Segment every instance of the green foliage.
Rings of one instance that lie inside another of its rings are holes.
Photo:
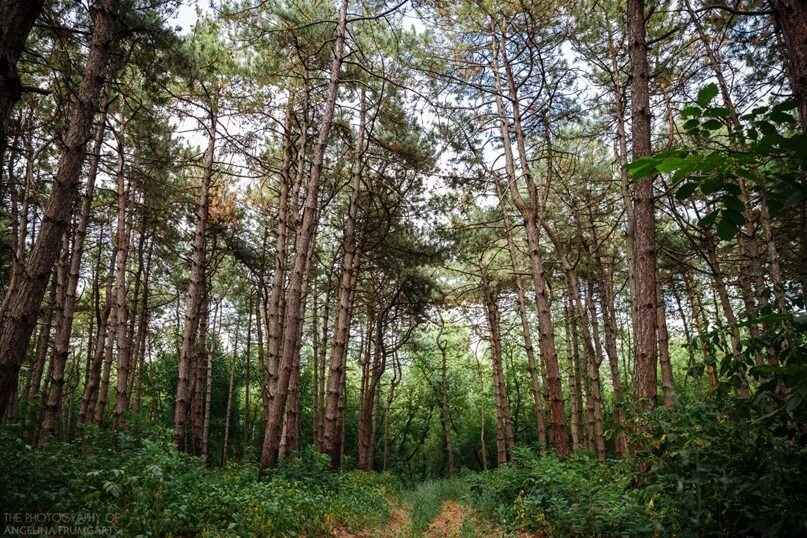
[[[797,432],[791,430],[790,435],[779,435],[759,421],[759,417],[742,419],[747,412],[748,402],[729,403],[708,399],[687,407],[680,406],[674,411],[658,409],[651,415],[648,431],[639,439],[642,449],[637,457],[641,468],[645,469],[640,478],[643,493],[664,517],[665,528],[677,534],[706,536],[799,535],[807,523],[803,508],[807,500],[807,454]]]
[[[494,471],[471,475],[466,478],[470,485],[469,501],[484,515],[509,528],[539,532],[551,536],[626,536],[649,535],[660,528],[660,514],[645,503],[639,492],[630,489],[634,474],[628,463],[611,463],[607,467],[599,466],[589,454],[579,454],[564,462],[552,457],[539,457],[529,449],[518,448],[514,465],[506,465]]]
[[[638,178],[661,174],[669,175],[676,188],[676,197],[680,202],[698,196],[707,202],[709,212],[698,222],[704,228],[716,225],[717,236],[726,241],[731,240],[745,223],[743,196],[743,183],[747,190],[756,190],[765,195],[772,216],[778,216],[799,203],[807,193],[807,133],[794,131],[797,121],[791,112],[798,107],[796,100],[789,100],[770,106],[758,107],[736,119],[728,108],[712,105],[719,88],[712,83],[699,91],[695,104],[682,109],[683,128],[690,142],[687,146],[638,159],[625,166],[634,178]]]
[[[53,512],[98,514],[103,522],[109,514],[115,527],[128,536],[212,535],[267,536],[286,536],[319,532],[338,521],[351,531],[382,523],[388,515],[387,496],[394,492],[394,482],[387,476],[353,472],[339,475],[328,470],[327,461],[312,452],[303,452],[263,480],[256,479],[257,469],[251,465],[230,465],[224,470],[203,467],[198,459],[176,452],[166,430],[139,436],[87,428],[83,437],[71,444],[52,444],[35,450],[13,431],[7,428],[0,431],[0,446],[5,456],[0,464],[0,503],[7,512]]]
[[[665,515],[665,526],[676,532],[704,535],[802,535],[807,522],[803,507],[807,502],[807,454],[804,429],[807,409],[803,403],[807,396],[807,318],[800,314],[764,313],[740,323],[743,328],[752,324],[758,327],[759,335],[742,334],[736,354],[732,351],[724,328],[705,334],[702,342],[708,354],[694,373],[701,376],[707,365],[715,366],[717,381],[710,398],[679,405],[675,410],[656,409],[647,416],[648,430],[636,438],[638,467],[644,471],[639,478],[644,493]],[[749,398],[740,397],[744,382],[755,388]]]

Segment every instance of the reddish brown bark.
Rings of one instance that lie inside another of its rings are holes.
[[[657,351],[656,312],[657,280],[653,177],[637,180],[633,196],[634,227],[635,283],[636,314],[634,331],[636,338],[634,381],[636,401],[641,405],[654,405],[657,401]],[[627,7],[628,34],[631,75],[631,106],[633,153],[634,160],[651,155],[651,116],[649,94],[649,80],[648,51],[645,26],[646,16],[644,0],[628,0]]]

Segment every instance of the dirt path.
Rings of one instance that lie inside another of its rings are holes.
[[[428,527],[420,536],[424,538],[472,538],[505,537],[512,536],[499,529],[492,528],[481,522],[471,509],[453,500],[442,501],[440,513],[431,521]],[[357,534],[352,534],[339,527],[332,530],[334,538],[414,538],[411,519],[407,510],[400,506],[396,506],[391,510],[389,519],[383,527],[376,529],[369,529]],[[529,535],[523,534],[518,538],[524,538]]]
[[[463,538],[466,536],[475,536],[479,534],[476,531],[479,525],[469,508],[463,506],[452,500],[447,500],[442,503],[441,511],[431,523],[424,534],[425,538]]]

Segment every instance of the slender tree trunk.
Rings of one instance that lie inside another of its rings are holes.
[[[149,305],[150,289],[150,274],[154,242],[150,241],[144,269],[143,292],[140,307],[136,340],[137,350],[137,373],[136,382],[134,386],[135,402],[135,413],[139,414],[141,410],[143,373],[146,363],[145,359],[146,351],[146,343],[148,332],[150,317]]]
[[[703,359],[705,359],[708,355],[703,327],[703,323],[702,310],[699,297],[691,282],[688,272],[683,272],[684,285],[690,304],[698,338],[700,345]],[[717,385],[717,381],[713,365],[708,364],[706,368],[710,386],[713,388]]]
[[[208,128],[208,144],[204,159],[204,170],[196,210],[197,223],[194,238],[193,252],[181,350],[178,368],[178,382],[176,394],[174,419],[175,433],[175,442],[180,450],[185,449],[186,425],[190,395],[190,376],[195,340],[198,330],[201,305],[204,294],[204,275],[206,264],[206,239],[209,205],[209,191],[212,179],[214,165],[217,122],[217,103],[215,97],[210,112],[210,124]]]
[[[401,367],[397,352],[393,352],[393,375],[388,390],[385,409],[383,431],[383,455],[382,472],[387,472],[389,464],[389,454],[390,450],[389,441],[389,433],[390,415],[395,395],[395,390],[401,379]]]
[[[293,355],[292,374],[289,381],[284,423],[281,435],[281,444],[278,455],[283,456],[299,449],[300,427],[299,381],[301,370],[301,350],[304,324],[302,319],[298,326],[298,334],[295,340],[295,347]],[[303,311],[309,298],[308,291],[311,275],[310,267],[314,254],[315,242],[313,239],[309,244],[309,248],[304,271],[309,277],[304,280],[302,289],[303,303]]]
[[[323,451],[330,456],[332,465],[336,467],[337,456],[341,451],[338,441],[338,432],[336,427],[339,420],[337,413],[339,394],[339,382],[345,369],[350,331],[353,292],[352,288],[358,263],[358,244],[356,236],[356,223],[361,184],[362,158],[365,148],[366,110],[365,97],[363,91],[360,97],[359,131],[356,138],[351,180],[351,195],[343,239],[343,253],[337,303],[337,313],[335,322],[327,384],[326,403],[323,433]]]
[[[617,348],[617,333],[614,292],[614,286],[612,272],[606,272],[598,256],[598,273],[600,280],[601,299],[602,303],[603,322],[605,330],[605,347],[608,358],[612,381],[614,398],[614,405],[613,412],[616,431],[615,448],[616,458],[621,458],[627,455],[627,442],[623,414],[623,395],[621,377],[619,369],[619,358]]]
[[[546,288],[543,259],[540,247],[540,211],[542,202],[539,197],[526,160],[522,156],[522,175],[526,181],[530,204],[518,192],[517,180],[508,123],[506,118],[499,72],[499,42],[494,38],[491,43],[493,54],[493,69],[500,129],[511,196],[524,221],[534,282],[539,330],[539,348],[541,357],[547,373],[547,384],[550,402],[549,408],[552,419],[552,445],[561,454],[569,453],[569,449],[566,429],[563,396],[551,312]],[[508,83],[510,87],[510,99],[520,152],[526,153],[524,138],[520,123],[520,111],[518,105],[518,98],[509,65],[505,57],[504,65],[508,75]],[[502,51],[506,48],[502,43]]]
[[[249,434],[250,430],[250,415],[251,401],[250,396],[251,374],[251,352],[252,308],[253,300],[251,295],[248,304],[247,331],[246,337],[245,380],[245,399],[244,408],[242,450],[245,454],[250,438]]]
[[[37,339],[35,351],[35,356],[30,386],[27,395],[29,406],[26,416],[26,425],[30,425],[34,420],[37,412],[39,411],[37,401],[41,401],[41,383],[48,354],[48,348],[52,326],[53,314],[56,307],[56,283],[51,281],[48,301],[43,307],[44,311],[44,315],[42,323]]]
[[[236,323],[235,341],[230,370],[228,386],[224,434],[222,452],[222,467],[226,467],[228,456],[228,450],[230,430],[230,423],[232,406],[234,382],[235,368],[238,356],[238,339],[240,332],[240,316]]]
[[[61,409],[66,362],[67,356],[63,362],[57,362],[55,353],[51,353],[46,381],[47,393],[45,400],[44,416],[41,426],[43,433],[49,437],[54,433]],[[69,234],[66,232],[61,241],[61,253],[55,268],[56,297],[55,310],[56,321],[55,334],[58,336],[62,329],[64,318],[64,312],[68,282],[68,261],[70,257],[70,249]]]
[[[45,209],[45,216],[24,271],[13,288],[7,290],[6,298],[8,306],[0,315],[0,416],[5,415],[5,409],[11,395],[16,389],[20,365],[25,355],[29,340],[36,323],[38,309],[46,290],[48,279],[54,262],[59,252],[58,243],[69,226],[78,189],[78,181],[85,157],[87,141],[91,138],[93,118],[98,108],[99,95],[104,81],[113,40],[113,24],[117,9],[117,0],[101,0],[95,13],[92,40],[83,77],[78,90],[76,104],[64,139],[65,149],[59,164],[52,190]],[[12,94],[7,109],[15,102]],[[11,70],[12,80],[16,80],[16,72]]]
[[[211,411],[212,383],[212,363],[214,358],[218,336],[220,331],[221,317],[220,309],[217,307],[213,317],[214,337],[209,350],[207,350],[205,359],[205,380],[206,384],[205,391],[204,408],[201,443],[201,454],[206,460],[209,452],[209,431]],[[215,330],[216,324],[216,317],[219,317],[219,330]]]
[[[483,289],[486,295],[485,300],[488,328],[490,332],[491,358],[496,399],[497,431],[497,457],[499,465],[512,461],[514,445],[514,439],[509,397],[507,392],[502,365],[502,357],[500,323],[500,316],[495,292],[490,287],[489,282],[483,282]]]
[[[114,334],[110,327],[114,319],[114,315],[111,311],[112,305],[112,295],[110,286],[109,304],[110,312],[107,321],[103,347],[102,351],[103,355],[103,364],[100,384],[97,396],[97,403],[95,406],[95,424],[101,426],[104,421],[107,401],[109,392],[109,388],[111,369],[113,358]],[[115,258],[113,249],[113,260]]]
[[[319,210],[319,194],[325,151],[333,122],[333,118],[339,85],[339,75],[343,60],[347,18],[347,0],[341,2],[326,102],[314,152],[312,168],[308,180],[305,206],[300,227],[297,234],[297,249],[289,283],[283,337],[283,353],[281,358],[277,394],[267,419],[260,468],[272,467],[277,463],[289,380],[292,374],[294,341],[299,333],[298,329],[303,317],[302,291],[303,281],[307,276],[305,270],[307,263],[309,244],[313,239],[317,228],[316,220]]]
[[[48,411],[42,426],[44,430],[52,432],[55,426],[55,417],[58,413],[62,398],[62,386],[64,379],[64,366],[67,362],[67,358],[73,326],[73,317],[76,307],[76,295],[81,267],[81,258],[84,252],[84,241],[87,235],[87,229],[92,209],[93,194],[100,160],[106,125],[106,117],[110,99],[106,99],[95,136],[87,181],[87,185],[81,207],[78,223],[74,229],[68,279],[65,288],[63,310],[60,323],[54,341],[54,348],[51,360],[54,365],[54,379],[51,385],[51,393],[48,397]]]
[[[684,309],[680,294],[675,284],[670,288],[675,299],[679,314],[681,318],[685,340],[685,345],[688,355],[690,369],[694,368],[696,363],[694,351],[692,344],[693,338],[687,321],[688,317]],[[700,393],[700,384],[696,379],[696,393]],[[684,387],[686,387],[687,376],[684,380]]]
[[[203,297],[198,332],[198,350],[195,357],[194,378],[191,407],[192,421],[192,430],[191,434],[193,445],[193,454],[202,455],[204,419],[206,368],[209,353],[208,344],[208,337],[210,326],[211,308],[206,271],[203,280]],[[212,317],[215,323],[215,310]]]
[[[652,177],[637,180],[633,195],[635,275],[637,308],[634,332],[636,336],[636,347],[634,379],[636,401],[645,406],[657,403],[657,354],[656,309],[657,281],[653,181]],[[649,70],[647,56],[648,51],[645,26],[646,16],[644,0],[628,0],[627,9],[629,48],[631,75],[631,104],[633,155],[634,160],[651,155],[651,116],[649,96]]]
[[[542,451],[545,450],[547,439],[541,390],[536,364],[535,354],[527,309],[527,303],[521,274],[518,270],[517,265],[518,253],[513,239],[512,228],[502,189],[497,177],[492,176],[502,212],[508,248],[517,294],[517,301],[522,331],[528,363],[531,385],[531,391],[537,423],[538,438]]]
[[[94,416],[95,406],[98,396],[101,379],[105,345],[108,333],[108,322],[111,311],[112,302],[111,302],[114,277],[114,268],[115,252],[113,247],[106,279],[105,290],[105,301],[103,311],[96,303],[96,309],[98,329],[93,352],[92,360],[89,370],[88,381],[83,390],[78,419],[79,424],[84,424],[89,416]],[[103,233],[98,244],[100,259],[103,242]],[[97,300],[100,300],[100,294],[96,294]],[[108,375],[106,378],[108,383]]]
[[[297,210],[296,204],[289,202],[289,190],[295,190],[291,183],[290,169],[292,162],[292,144],[291,137],[293,110],[293,100],[291,96],[287,104],[284,125],[285,135],[283,149],[283,162],[280,177],[278,206],[277,211],[277,248],[274,258],[274,267],[269,302],[266,308],[266,328],[267,350],[266,354],[269,377],[269,403],[271,407],[271,399],[275,393],[279,361],[282,350],[281,334],[283,329],[284,315],[284,304],[283,295],[285,288],[288,261],[289,231],[290,219],[293,228],[294,222],[291,217]],[[302,170],[298,170],[298,174],[302,177]],[[299,151],[305,151],[303,146]]]
[[[564,311],[566,323],[566,346],[568,358],[568,382],[570,393],[570,411],[572,446],[573,451],[578,449],[584,436],[583,430],[582,407],[582,392],[578,337],[576,320],[573,311],[568,303],[564,304]]]
[[[130,345],[128,334],[127,289],[126,285],[129,247],[129,236],[127,228],[128,200],[132,190],[131,181],[128,190],[126,185],[125,168],[125,154],[122,142],[119,138],[117,147],[118,155],[117,184],[118,212],[117,216],[116,257],[116,276],[114,292],[115,329],[117,350],[117,369],[116,404],[114,412],[114,426],[116,430],[121,427],[124,413],[128,408],[129,395],[128,391],[130,367]],[[125,122],[123,122],[120,129],[125,130]]]
[[[663,403],[666,408],[671,409],[675,406],[675,386],[669,350],[669,337],[666,319],[666,306],[662,288],[660,282],[657,281],[657,315],[658,353],[662,376],[662,385]]]
[[[444,329],[444,324],[441,317],[441,321],[437,341],[437,345],[440,351],[441,359],[441,379],[440,384],[441,400],[442,422],[446,454],[448,479],[454,478],[455,471],[453,450],[451,434],[451,421],[448,388],[447,355],[447,342],[441,340]]]

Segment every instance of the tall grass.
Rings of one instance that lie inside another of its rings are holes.
[[[416,536],[425,531],[429,524],[440,512],[443,501],[448,500],[461,500],[469,493],[468,485],[464,480],[450,479],[443,479],[439,480],[429,480],[420,484],[416,488],[402,492],[402,499],[409,509],[412,523],[412,535]]]

